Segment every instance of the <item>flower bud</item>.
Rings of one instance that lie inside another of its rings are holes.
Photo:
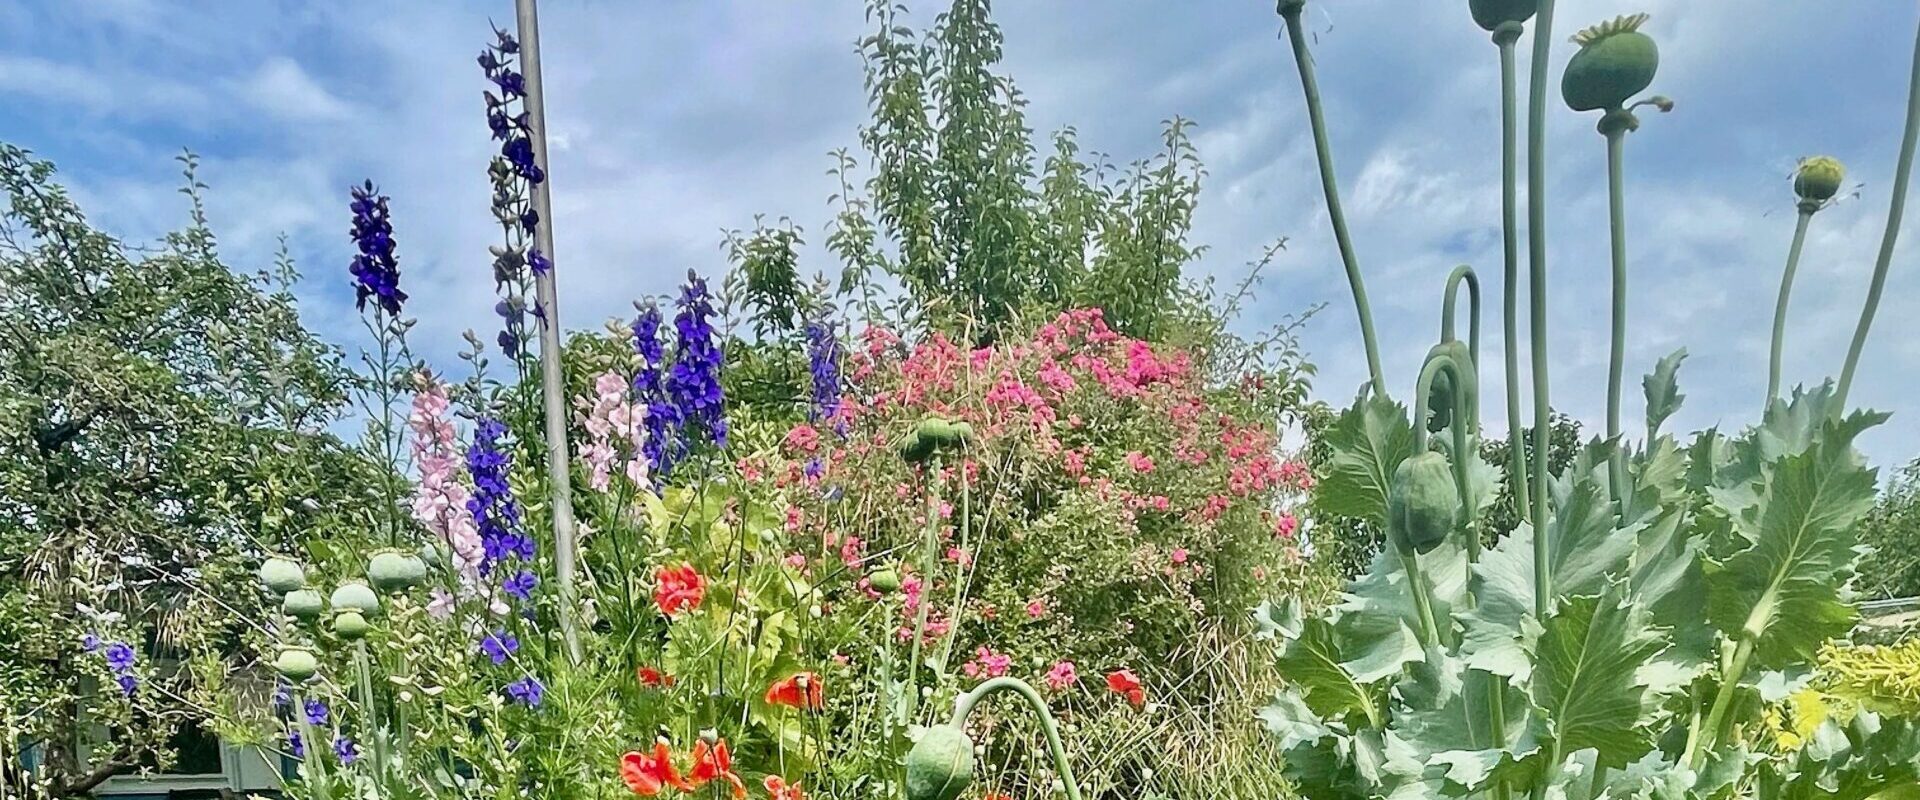
[[[378,614],[380,606],[378,597],[364,582],[350,581],[339,585],[331,594],[329,604],[338,611],[354,611],[366,615]]]
[[[906,756],[905,763],[907,800],[955,800],[972,784],[975,766],[974,743],[963,731],[950,725],[935,725],[927,729]]]
[[[324,610],[324,600],[318,592],[310,589],[301,589],[288,593],[283,599],[283,611],[288,615],[301,620],[309,622],[318,618]]]
[[[1429,451],[1406,458],[1396,469],[1388,494],[1388,534],[1419,552],[1429,551],[1447,538],[1455,526],[1458,504],[1457,490],[1451,468],[1446,458],[1438,453]]]
[[[333,632],[342,639],[348,641],[357,641],[365,637],[371,626],[367,619],[360,612],[348,610],[338,613],[334,618],[332,624]]]
[[[1816,202],[1823,202],[1832,198],[1838,193],[1845,178],[1845,168],[1841,162],[1829,156],[1814,156],[1802,160],[1795,171],[1793,183],[1795,192],[1801,199]]]
[[[1581,47],[1570,59],[1563,77],[1563,97],[1571,109],[1578,111],[1621,109],[1632,96],[1644,90],[1651,84],[1658,66],[1658,52],[1654,40],[1637,30],[1648,19],[1645,13],[1622,17],[1584,30],[1572,38]]]
[[[393,593],[403,591],[419,583],[426,577],[427,569],[426,563],[417,555],[396,550],[388,549],[375,553],[368,564],[367,575],[373,586],[384,592]]]
[[[301,588],[305,585],[304,571],[300,564],[290,559],[279,556],[273,556],[265,560],[259,568],[258,575],[261,582],[267,588],[277,594],[283,595]]]
[[[274,661],[274,667],[280,675],[295,683],[301,683],[311,678],[318,670],[317,659],[310,649],[295,647],[288,647],[280,650]]]

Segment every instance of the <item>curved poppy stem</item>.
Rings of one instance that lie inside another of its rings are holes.
[[[907,671],[908,698],[904,708],[903,724],[912,724],[919,699],[918,683],[921,666],[921,651],[929,616],[938,533],[938,521],[939,499],[936,487],[942,461],[937,456],[927,463],[928,501],[921,559],[920,589],[914,634]]]
[[[1475,271],[1468,265],[1462,264],[1453,269],[1447,280],[1443,303],[1441,336],[1443,342],[1457,340],[1455,323],[1458,289],[1463,280],[1467,287],[1469,298],[1469,354],[1477,370],[1479,362],[1481,319],[1481,287]]]
[[[957,730],[964,730],[965,722],[977,703],[993,693],[1004,691],[1015,693],[1025,699],[1041,723],[1055,767],[1069,800],[1081,800],[1081,794],[1059,732],[1057,722],[1045,701],[1032,686],[1019,679],[1001,676],[987,680],[957,699],[949,724]]]
[[[1373,393],[1388,398],[1368,296],[1343,212],[1317,83],[1301,19],[1306,0],[1289,0],[1280,4],[1279,10],[1283,18],[1303,88],[1325,201],[1339,252],[1342,259],[1359,320]]]
[[[1786,261],[1775,309],[1772,330],[1768,380],[1763,410],[1770,406],[1778,394],[1782,370],[1782,360],[1786,318],[1792,289],[1806,233],[1812,216],[1820,208],[1817,202],[1802,201],[1799,206],[1798,218]]]
[[[1920,138],[1920,33],[1917,33],[1910,83],[1907,119],[1897,162],[1887,222],[1867,297],[1841,373],[1832,413],[1836,418],[1843,414],[1846,402],[1866,340],[1879,304],[1901,223],[1915,152],[1916,140]]]

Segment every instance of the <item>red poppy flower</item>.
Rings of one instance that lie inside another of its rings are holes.
[[[656,797],[666,786],[689,792],[693,787],[675,770],[667,744],[663,741],[656,741],[651,754],[628,752],[622,757],[621,774],[623,779],[633,792],[644,797]]]
[[[656,574],[657,583],[654,593],[654,599],[661,612],[670,617],[676,616],[683,612],[697,609],[704,598],[706,581],[690,564],[683,563],[677,567],[661,567]]]
[[[1105,677],[1109,689],[1124,696],[1129,702],[1137,708],[1143,706],[1145,702],[1145,694],[1143,686],[1137,677],[1131,670],[1121,669],[1110,673]]]
[[[637,676],[641,685],[655,688],[672,686],[675,681],[674,676],[665,673],[655,667],[647,666],[640,666],[637,671]]]
[[[724,739],[710,746],[704,738],[694,745],[692,753],[694,763],[690,775],[693,786],[697,788],[715,780],[723,780],[730,784],[733,796],[737,799],[746,797],[747,792],[744,781],[732,771],[730,754]]]
[[[769,704],[783,705],[799,709],[818,710],[824,707],[824,686],[818,674],[811,672],[802,672],[773,683],[766,692],[765,699]]]
[[[797,781],[789,785],[781,776],[769,774],[763,780],[763,785],[768,792],[770,800],[808,800]]]

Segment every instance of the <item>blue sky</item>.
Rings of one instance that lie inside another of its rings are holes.
[[[302,299],[309,323],[349,347],[359,342],[347,278],[347,187],[369,177],[390,194],[418,346],[446,365],[466,327],[492,328],[484,165],[490,153],[474,56],[510,2],[167,3],[156,0],[29,0],[0,7],[0,137],[50,157],[95,220],[130,240],[149,240],[186,220],[174,156],[184,147],[201,153],[211,216],[230,263],[248,269],[269,263],[276,236],[284,232],[308,276]],[[1907,2],[1562,0],[1555,34],[1557,62],[1572,53],[1567,34],[1617,14],[1646,10],[1664,62],[1654,89],[1678,101],[1674,114],[1650,116],[1628,144],[1631,311],[1629,387],[1666,351],[1688,346],[1682,430],[1752,421],[1764,389],[1768,323],[1794,213],[1787,177],[1798,156],[1827,152],[1847,162],[1861,194],[1816,217],[1795,296],[1786,370],[1790,383],[1838,372],[1880,237],[1902,117],[1915,11]],[[549,0],[543,4],[563,321],[576,330],[629,314],[633,298],[666,292],[687,269],[721,272],[720,231],[751,225],[755,213],[793,217],[813,239],[806,269],[838,273],[818,245],[829,210],[828,150],[853,147],[866,110],[854,40],[867,29],[857,0],[688,2]],[[1290,238],[1241,325],[1250,329],[1325,301],[1305,335],[1322,397],[1341,403],[1366,376],[1358,336],[1320,198],[1299,87],[1270,2],[1060,0],[999,3],[1009,70],[1027,97],[1037,137],[1073,124],[1087,147],[1124,162],[1154,151],[1163,118],[1191,117],[1208,173],[1193,238],[1211,248],[1191,272],[1234,281],[1268,240]],[[1487,363],[1499,364],[1498,104],[1495,50],[1458,2],[1316,1],[1308,8],[1340,174],[1396,393],[1408,396],[1417,362],[1436,334],[1441,282],[1454,263],[1474,263],[1489,290]],[[1550,116],[1551,331],[1555,404],[1596,426],[1602,412],[1607,349],[1607,241],[1602,143],[1589,116],[1566,111],[1554,95]],[[1919,240],[1906,230],[1855,400],[1897,413],[1870,453],[1884,465],[1920,454]],[[1487,369],[1485,393],[1502,398],[1499,369]],[[923,28],[936,4],[921,1],[912,19]]]

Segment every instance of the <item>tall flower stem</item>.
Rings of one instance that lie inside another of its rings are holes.
[[[1283,17],[1303,88],[1326,205],[1338,248],[1341,255],[1358,315],[1374,394],[1388,397],[1382,369],[1371,311],[1364,282],[1344,216],[1318,88],[1301,18],[1306,0],[1282,0],[1278,9]]]
[[[1523,520],[1531,521],[1526,447],[1522,439],[1518,330],[1518,249],[1517,192],[1518,166],[1516,70],[1514,60],[1514,45],[1523,31],[1522,24],[1515,22],[1499,26],[1493,37],[1499,52],[1502,93],[1502,200],[1504,275],[1503,290],[1503,321],[1506,405],[1511,466],[1508,472],[1515,506]]]
[[[1858,322],[1840,378],[1832,413],[1836,416],[1842,414],[1868,333],[1877,311],[1901,224],[1915,152],[1916,140],[1920,138],[1920,33],[1916,33],[1914,60],[1911,71],[1906,123],[1897,162],[1886,226],[1867,297]]]
[[[1479,364],[1481,322],[1481,290],[1477,275],[1471,267],[1463,264],[1458,266],[1450,273],[1443,298],[1442,327],[1441,339],[1444,343],[1456,340],[1456,317],[1458,290],[1463,281],[1467,288],[1469,300],[1469,355],[1476,370]]]
[[[934,570],[937,564],[935,553],[938,541],[938,516],[940,502],[937,487],[941,464],[940,458],[936,458],[926,464],[926,476],[928,492],[927,516],[922,544],[920,586],[917,598],[918,605],[907,671],[908,698],[904,708],[903,724],[911,724],[917,709],[919,697],[918,684],[922,646],[928,622],[932,596]]]
[[[1058,729],[1058,724],[1045,701],[1031,685],[1012,677],[997,677],[988,680],[958,698],[949,723],[955,730],[964,730],[965,723],[976,704],[991,694],[1003,691],[1012,692],[1025,699],[1041,723],[1056,770],[1069,800],[1081,800],[1081,794]]]
[[[1550,428],[1546,303],[1545,112],[1554,0],[1540,0],[1533,36],[1528,105],[1528,149],[1529,313],[1534,414],[1533,512],[1534,610],[1537,619],[1544,619],[1551,605],[1550,544],[1546,525],[1548,509],[1546,486]],[[1535,796],[1544,796],[1544,782],[1535,788]]]
[[[324,763],[315,750],[317,745],[314,727],[308,720],[302,710],[305,706],[305,695],[296,691],[291,698],[291,705],[299,721],[302,749],[301,756],[306,774],[305,779],[312,795],[317,800],[327,800],[331,794]]]
[[[1813,214],[1819,208],[1818,204],[1803,201],[1800,205],[1795,229],[1788,253],[1776,304],[1772,328],[1768,381],[1763,408],[1763,412],[1778,395],[1782,369],[1782,359],[1786,318],[1792,289],[1806,233]]]
[[[571,464],[568,451],[561,336],[557,306],[555,269],[536,271],[535,282],[541,357],[541,377],[556,576],[559,592],[558,615],[569,658],[577,664],[582,656],[575,614],[575,525],[571,494]],[[525,104],[535,162],[548,178],[531,186],[533,208],[540,219],[535,234],[535,248],[551,262],[555,259],[550,169],[536,5],[535,0],[516,0],[516,13],[525,88]]]
[[[388,777],[388,760],[386,736],[375,699],[369,653],[365,640],[355,642],[354,659],[362,710],[368,725],[373,754],[376,779],[375,786],[380,787]]]
[[[1627,293],[1627,277],[1623,166],[1625,134],[1634,126],[1631,111],[1614,111],[1606,114],[1599,124],[1606,141],[1609,201],[1611,279],[1610,350],[1606,415],[1607,438],[1615,442],[1609,461],[1612,489],[1616,497],[1624,498],[1627,493],[1624,443],[1618,441],[1622,434],[1621,409],[1626,337]]]

